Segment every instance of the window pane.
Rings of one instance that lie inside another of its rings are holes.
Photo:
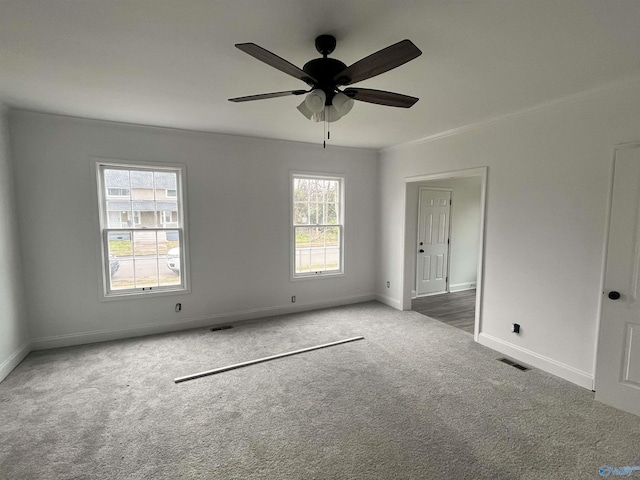
[[[322,215],[318,213],[319,205],[315,202],[311,202],[309,205],[309,224],[314,225],[318,224],[320,219]],[[322,208],[320,204],[320,209]]]
[[[307,202],[295,202],[294,207],[294,224],[300,225],[304,225],[309,224],[309,207]]]
[[[326,208],[327,214],[325,222],[327,224],[336,224],[338,223],[338,219],[337,206],[335,203],[327,203]]]
[[[294,179],[294,201],[308,201],[309,197],[309,181],[306,179]]]
[[[111,231],[108,235],[109,276],[110,280],[110,290],[119,290],[133,288],[135,284],[134,277],[132,256],[133,252],[132,236],[130,231],[115,232]]]
[[[310,246],[309,241],[311,228],[306,227],[295,227],[295,272],[298,273],[305,273],[309,272],[310,266]]]
[[[340,251],[339,247],[331,247],[326,249],[326,263],[325,268],[327,271],[336,270],[340,269]]]
[[[339,247],[340,243],[339,233],[340,231],[339,227],[325,227],[325,245],[333,247]]]
[[[161,255],[161,258],[164,257],[161,261],[160,276],[160,283],[163,285],[176,285],[180,284],[181,260],[179,237],[179,231],[169,231],[164,232],[166,239],[165,245],[166,253]]]
[[[314,202],[322,201],[322,194],[321,190],[320,181],[316,179],[310,179],[309,182],[309,201]]]
[[[296,248],[301,247],[305,247],[305,248],[310,246],[310,233],[311,229],[308,227],[295,227],[295,240]]]
[[[328,180],[326,187],[326,201],[336,203],[339,199],[339,181]]]
[[[108,228],[128,228],[132,219],[131,214],[130,185],[130,178],[129,171],[116,169],[105,169],[103,177],[104,181],[104,188],[107,194],[106,207]]]
[[[177,193],[177,177],[176,173],[170,172],[154,172],[154,196],[156,203],[156,214],[158,226],[167,227],[174,227],[178,225]],[[164,212],[171,212],[163,218]]]
[[[135,285],[137,288],[144,287],[156,287],[159,285],[158,278],[158,262],[156,256],[149,255],[135,258],[133,259],[135,270]]]

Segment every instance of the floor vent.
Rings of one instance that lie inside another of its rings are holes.
[[[501,362],[514,367],[522,371],[526,371],[531,369],[529,368],[519,364],[509,359],[505,358],[499,358],[498,360]]]
[[[229,325],[224,325],[226,326],[221,326],[213,327],[212,326],[211,331],[218,331],[225,330],[233,328],[233,326]]]

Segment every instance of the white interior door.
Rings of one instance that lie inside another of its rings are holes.
[[[640,148],[626,148],[616,150],[614,173],[614,181],[602,308],[598,345],[595,385],[596,391],[596,399],[623,410],[640,415]]]
[[[419,191],[419,210],[417,248],[416,283],[416,295],[423,295],[447,292],[449,243],[449,234],[451,191],[439,190],[421,187]]]

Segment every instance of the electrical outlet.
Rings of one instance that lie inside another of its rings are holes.
[[[296,301],[296,297],[295,295],[291,297],[291,303],[295,303]]]
[[[180,312],[182,307],[181,303],[176,303],[175,308],[175,312]]]
[[[512,326],[512,333],[520,334],[520,324],[516,323],[513,323]]]
[[[387,281],[386,284],[387,288],[390,288],[390,281]]]

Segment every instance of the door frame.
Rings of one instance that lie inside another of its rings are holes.
[[[409,218],[407,214],[408,202],[408,187],[412,184],[437,180],[442,180],[472,177],[480,177],[481,186],[480,201],[480,227],[478,255],[478,266],[476,282],[476,300],[475,313],[474,340],[478,343],[482,325],[483,286],[484,270],[485,232],[486,202],[488,166],[475,168],[405,177],[403,221],[402,241],[404,249],[401,276],[402,288],[401,310],[411,310],[411,295],[416,276],[412,274],[416,260],[413,244],[413,236],[408,235],[409,227],[416,223],[418,218]]]
[[[615,145],[612,151],[610,163],[609,179],[608,198],[606,213],[605,224],[604,238],[601,262],[600,293],[598,301],[598,314],[596,318],[594,352],[592,372],[592,385],[591,390],[596,392],[598,356],[598,347],[600,339],[600,332],[602,320],[602,313],[606,271],[607,255],[608,250],[611,225],[611,216],[613,204],[614,185],[615,175],[615,164],[617,152],[621,150],[640,148],[640,141],[634,141]]]
[[[416,221],[418,228],[416,244],[418,244],[420,232],[419,231],[422,204],[421,203],[421,192],[424,190],[450,192],[449,215],[447,229],[447,237],[449,240],[447,247],[447,261],[445,277],[446,277],[445,284],[445,292],[430,293],[419,295],[417,293],[417,286],[418,280],[417,276],[418,272],[418,265],[417,252],[415,258],[416,267],[415,268],[415,277],[416,297],[424,297],[432,295],[436,295],[450,292],[449,283],[450,263],[451,243],[450,245],[451,235],[451,221],[452,213],[451,202],[453,198],[453,188],[433,187],[426,185],[420,185],[418,193],[418,217]]]

